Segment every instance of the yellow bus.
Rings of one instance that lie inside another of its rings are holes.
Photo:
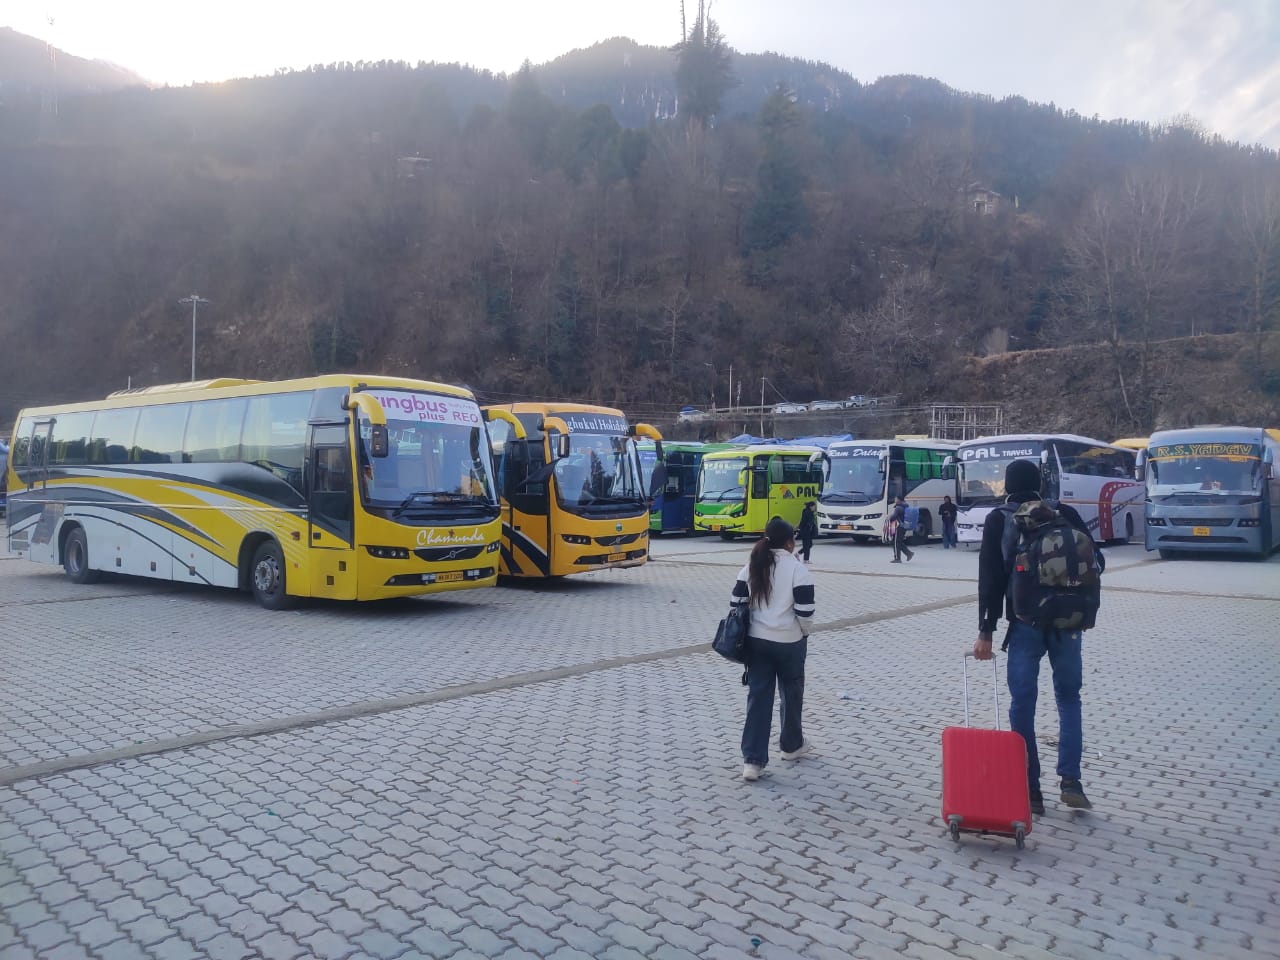
[[[367,600],[494,585],[500,544],[500,512],[486,427],[475,398],[466,389],[430,382],[379,376],[332,375],[278,382],[224,379],[123,391],[102,401],[25,409],[16,420],[9,459],[8,546],[36,562],[61,565],[74,583],[91,583],[102,571],[249,590],[264,608],[281,609],[300,597]]]
[[[602,568],[639,566],[648,560],[650,492],[644,488],[636,436],[661,441],[659,431],[646,424],[629,425],[622,411],[609,407],[572,403],[521,402],[484,407],[497,457],[503,516],[500,573],[516,577],[558,577]],[[650,482],[652,489],[661,489],[666,480],[660,457]]]
[[[794,525],[798,524],[806,501],[817,501],[823,487],[822,450],[817,447],[764,444],[710,453],[702,458],[694,507],[694,530],[720,533],[722,539],[730,540],[740,534],[759,535],[773,516],[780,516]]]

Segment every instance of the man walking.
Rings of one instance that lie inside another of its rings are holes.
[[[906,501],[901,495],[895,498],[895,505],[890,518],[892,528],[893,558],[890,563],[900,563],[904,552],[908,562],[913,559],[914,553],[906,544],[906,538],[909,528],[906,522]]]
[[[1081,786],[1082,727],[1081,692],[1082,682],[1082,634],[1080,630],[1042,630],[1015,616],[1008,586],[1011,572],[1005,559],[1004,542],[1006,524],[1013,524],[1016,505],[1040,499],[1041,473],[1039,465],[1029,460],[1014,460],[1005,470],[1005,488],[1008,506],[991,512],[985,522],[979,561],[979,632],[972,652],[977,660],[992,659],[992,636],[1002,612],[1009,622],[1005,643],[1007,651],[1007,679],[1010,696],[1009,719],[1011,728],[1023,737],[1027,747],[1029,791],[1032,813],[1044,814],[1044,802],[1040,787],[1040,765],[1034,728],[1040,661],[1048,654],[1059,720],[1057,770],[1063,804],[1080,810],[1092,807]],[[1057,510],[1067,522],[1088,534],[1087,526],[1073,508],[1058,503]]]
[[[810,564],[810,554],[814,541],[819,533],[819,529],[816,516],[816,501],[809,501],[805,504],[796,533],[801,543],[800,553],[804,564]]]
[[[939,513],[942,523],[942,536],[944,549],[949,549],[957,545],[956,530],[957,506],[952,502],[950,495],[944,495],[944,500],[939,509]]]

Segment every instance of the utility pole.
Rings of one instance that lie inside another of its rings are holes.
[[[199,304],[207,304],[211,302],[207,299],[201,297],[193,292],[189,297],[183,298],[177,301],[182,304],[189,303],[192,305],[192,326],[191,349],[191,370],[190,379],[194,382],[196,367],[195,361],[196,351],[196,326],[197,312]]]
[[[761,379],[761,392],[760,415],[760,434],[762,438],[764,435],[764,420],[765,398],[765,386],[767,378],[763,377]]]
[[[733,374],[733,368],[732,363],[730,363],[728,377],[728,397],[730,409],[732,410],[734,406],[733,381],[732,372]]]

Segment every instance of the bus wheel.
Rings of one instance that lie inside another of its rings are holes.
[[[1134,522],[1131,514],[1126,514],[1125,521],[1125,527],[1126,535],[1125,542],[1127,543],[1132,542],[1134,535]]]
[[[88,584],[96,582],[99,578],[99,572],[90,568],[87,541],[87,536],[82,527],[76,526],[68,535],[63,547],[63,564],[66,575],[75,584]]]
[[[285,562],[280,548],[274,540],[267,540],[258,547],[254,554],[250,574],[251,587],[255,598],[262,607],[272,610],[285,609],[292,605],[292,598],[285,593]]]
[[[736,534],[729,532],[722,531],[720,534],[720,537],[723,541],[730,542],[736,539]]]
[[[1172,549],[1160,548],[1158,551],[1159,555],[1162,560],[1169,560],[1176,559],[1176,553]]]

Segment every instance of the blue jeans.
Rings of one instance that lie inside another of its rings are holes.
[[[944,548],[950,548],[958,545],[955,521],[949,521],[943,520],[942,540]]]
[[[804,684],[804,668],[807,650],[807,638],[794,643],[773,642],[749,636],[747,640],[747,661],[748,703],[741,744],[744,762],[763,767],[767,765],[775,689],[777,687],[780,700],[781,729],[780,746],[785,753],[796,750],[803,744],[802,715]]]
[[[1052,671],[1053,685],[1059,720],[1057,774],[1063,778],[1079,779],[1081,774],[1082,738],[1082,717],[1080,693],[1082,685],[1082,635],[1080,631],[1045,632],[1020,621],[1014,621],[1009,638],[1007,668],[1007,678],[1010,695],[1009,720],[1011,728],[1025,739],[1028,756],[1028,780],[1031,788],[1038,790],[1041,771],[1034,728],[1040,663],[1047,652]]]

